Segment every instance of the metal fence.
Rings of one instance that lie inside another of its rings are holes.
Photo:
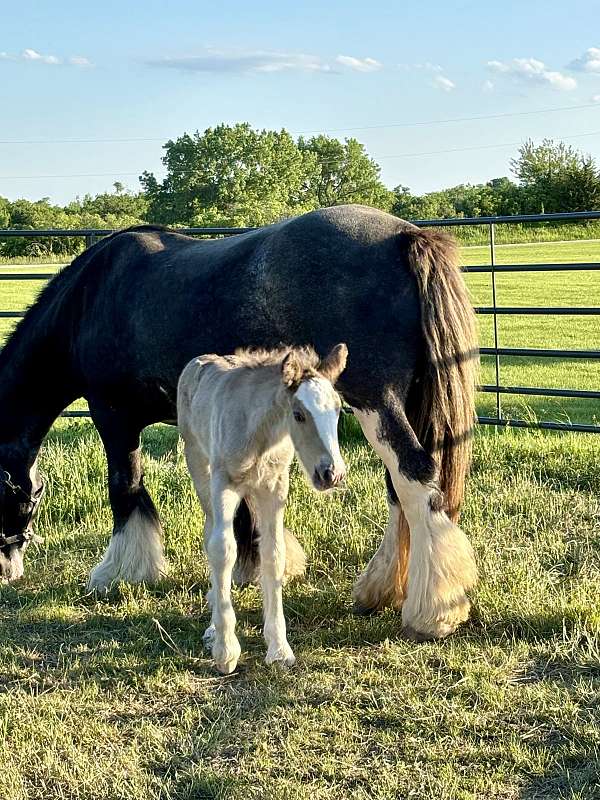
[[[478,386],[479,391],[494,394],[496,416],[481,416],[477,418],[481,424],[500,426],[600,433],[600,425],[567,422],[535,421],[505,417],[502,412],[501,395],[509,395],[573,398],[600,400],[600,391],[524,386],[508,386],[501,383],[501,357],[519,357],[535,359],[558,358],[600,360],[600,350],[594,349],[577,350],[503,347],[499,346],[498,315],[600,315],[600,307],[505,307],[497,305],[496,275],[506,273],[594,271],[600,269],[600,263],[589,262],[581,263],[516,264],[502,265],[496,263],[495,226],[519,223],[577,222],[600,219],[600,212],[576,212],[574,213],[423,220],[413,221],[417,226],[428,227],[487,226],[491,264],[465,267],[463,271],[471,273],[485,273],[491,276],[492,306],[475,307],[476,314],[493,315],[493,331],[494,347],[480,347],[481,356],[494,357],[495,383]],[[0,229],[0,238],[20,237],[44,239],[50,238],[83,237],[87,248],[98,239],[115,231],[100,229],[38,229],[34,230]],[[190,235],[208,237],[237,235],[253,228],[235,228],[211,227],[207,228],[182,228],[177,231]],[[51,277],[45,273],[0,274],[0,281],[30,280],[47,280]],[[0,311],[0,318],[19,318],[24,316],[24,312]],[[86,411],[66,411],[63,416],[90,416]]]

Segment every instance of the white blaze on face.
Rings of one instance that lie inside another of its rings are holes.
[[[321,440],[331,457],[336,469],[344,469],[344,463],[339,448],[337,432],[339,404],[339,399],[330,382],[320,377],[314,377],[301,383],[295,395],[313,419]]]

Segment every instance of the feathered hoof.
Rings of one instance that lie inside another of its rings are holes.
[[[402,633],[403,637],[415,642],[421,642],[446,638],[455,632],[460,625],[468,619],[470,610],[470,602],[464,594],[451,608],[445,608],[442,614],[427,616],[423,615],[411,619],[403,611],[403,624]]]
[[[358,601],[354,601],[352,608],[353,615],[363,617],[367,617],[376,615],[379,611],[378,607],[368,606],[364,605]]]

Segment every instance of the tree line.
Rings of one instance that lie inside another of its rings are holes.
[[[0,196],[0,228],[119,228],[148,221],[173,226],[259,226],[316,208],[344,203],[359,203],[377,207],[407,219],[424,219],[597,210],[600,206],[600,172],[593,158],[563,143],[545,139],[540,145],[526,140],[510,163],[512,177],[500,177],[481,184],[463,184],[418,196],[402,185],[389,189],[381,182],[380,167],[355,138],[341,140],[323,135],[295,139],[286,131],[256,130],[246,123],[223,125],[170,140],[163,146],[164,178],[147,171],[140,176],[141,192],[128,193],[120,183],[114,183],[114,191],[76,199],[64,206],[52,205],[47,197],[38,201],[18,200],[12,202]],[[80,239],[35,240],[14,238],[0,242],[0,256],[76,253],[83,246]]]

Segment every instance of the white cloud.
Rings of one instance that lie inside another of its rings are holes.
[[[506,62],[494,60],[487,62],[488,68],[496,73],[508,75],[519,81],[540,85],[548,85],[557,90],[568,91],[575,89],[577,84],[575,79],[557,71],[548,69],[543,61],[533,58],[515,58]]]
[[[378,61],[369,57],[362,59],[351,56],[339,55],[335,59],[338,64],[360,72],[373,72],[381,69],[383,65]]]
[[[482,90],[487,93],[494,91],[495,86],[494,82],[488,79],[483,82],[482,86]]]
[[[49,64],[55,65],[61,63],[57,57],[53,55],[43,55],[31,48],[27,48],[22,52],[21,57],[23,60],[34,61],[39,61],[44,63]]]
[[[45,55],[32,48],[26,48],[17,56],[11,54],[6,52],[0,52],[0,60],[21,61],[36,62],[51,65],[60,65],[66,63],[73,66],[92,66],[92,62],[88,59],[82,56],[71,56],[66,61],[54,55]]]
[[[413,70],[419,70],[437,73],[443,72],[443,67],[439,64],[426,61],[427,62],[413,63],[401,63],[397,65],[400,69],[412,71]]]
[[[214,50],[208,50],[203,55],[166,58],[147,62],[152,66],[184,70],[194,72],[223,73],[268,73],[288,71],[319,72],[331,72],[331,67],[317,56],[305,54],[294,54],[277,52],[257,51],[238,53],[230,53]]]
[[[342,69],[366,73],[378,71],[383,65],[375,59],[370,57],[361,58],[345,55],[339,55],[332,61],[313,54],[272,51],[226,51],[209,48],[199,55],[152,59],[147,62],[150,66],[175,69],[192,72],[233,74],[295,72],[318,73],[331,73],[338,72]]]
[[[591,98],[593,103],[600,103],[600,94],[596,94]]]
[[[68,63],[74,66],[86,67],[93,66],[92,62],[88,58],[81,56],[72,56],[68,59]]]
[[[571,69],[585,72],[598,73],[600,74],[600,48],[594,47],[590,47],[585,51],[583,55],[575,59],[568,65]]]
[[[433,80],[433,85],[437,88],[443,91],[447,92],[451,92],[456,88],[456,84],[448,78],[442,75],[436,75]]]

